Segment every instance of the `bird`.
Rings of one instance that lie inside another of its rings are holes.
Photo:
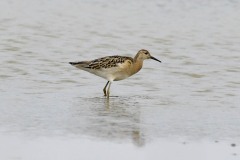
[[[108,56],[100,58],[90,61],[85,61],[69,62],[71,65],[77,68],[88,72],[103,78],[107,80],[107,82],[104,88],[103,87],[103,92],[105,97],[109,98],[110,94],[110,88],[113,81],[117,81],[125,79],[135,74],[140,71],[143,65],[143,61],[147,59],[152,59],[161,63],[161,61],[151,55],[148,50],[144,49],[140,49],[137,53],[134,58],[125,56],[120,56],[116,55],[112,56]]]

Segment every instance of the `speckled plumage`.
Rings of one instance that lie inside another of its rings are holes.
[[[107,83],[103,90],[105,96],[109,97],[110,91],[110,86],[113,80],[114,81],[122,80],[136,73],[142,68],[143,62],[146,59],[153,59],[160,62],[159,60],[151,56],[149,52],[147,50],[143,49],[139,51],[138,52],[134,58],[123,56],[109,56],[100,58],[90,61],[69,62],[69,63],[77,68],[81,69],[101,77],[109,81]],[[106,91],[107,86],[108,86],[108,90]]]
[[[131,63],[133,63],[133,58],[129,57],[121,56],[115,55],[117,56],[108,56],[96,59],[91,61],[75,62],[74,61],[74,65],[82,64],[86,64],[82,67],[96,70],[101,69],[105,68],[104,69],[115,67],[117,67],[119,63],[120,64],[124,63],[126,60],[130,60]]]

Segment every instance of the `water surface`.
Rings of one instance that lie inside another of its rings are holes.
[[[0,5],[0,55],[1,59],[0,80],[0,159],[113,159],[182,159],[197,159],[201,160],[214,159],[240,159],[240,153],[240,64],[240,34],[239,30],[240,22],[240,3],[236,1],[225,0],[215,1],[134,1],[82,1],[55,0],[51,1],[9,1],[1,0]],[[111,94],[116,97],[104,98],[102,90],[107,81],[71,66],[67,62],[78,60],[89,60],[109,55],[117,55],[133,56],[142,48],[148,49],[153,56],[159,59],[164,63],[149,60],[144,62],[144,67],[139,73],[123,81],[114,82],[111,87]]]

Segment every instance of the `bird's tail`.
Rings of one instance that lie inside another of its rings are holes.
[[[69,62],[69,64],[74,65],[72,66],[79,64],[81,62]]]
[[[68,63],[75,67],[81,69],[88,67],[89,63],[88,61],[82,61],[78,62],[70,62]]]

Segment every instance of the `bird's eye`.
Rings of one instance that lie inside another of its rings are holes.
[[[145,52],[145,55],[149,54],[147,53],[149,52]]]

